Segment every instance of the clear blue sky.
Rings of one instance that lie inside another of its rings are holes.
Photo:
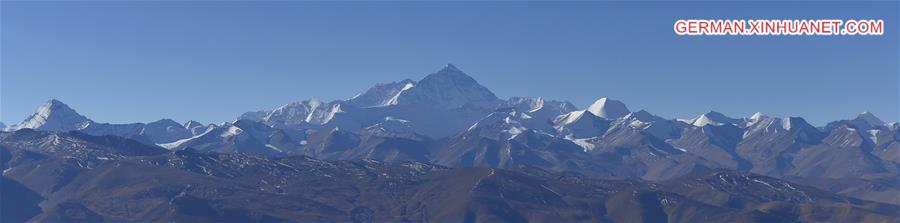
[[[702,2],[457,2],[265,2],[1,2],[2,78],[0,93],[0,121],[8,124],[21,121],[49,98],[58,98],[95,121],[116,123],[153,121],[167,116],[182,122],[191,119],[207,122],[229,121],[246,111],[266,109],[312,97],[324,100],[347,99],[377,83],[411,78],[418,79],[452,62],[502,97],[531,96],[570,100],[581,108],[603,96],[623,100],[632,110],[643,109],[668,118],[686,118],[714,109],[737,118],[759,111],[776,116],[801,116],[815,124],[852,117],[867,110],[890,122],[898,119],[900,60],[898,2],[738,2],[724,3]],[[673,21],[688,18],[737,19],[885,19],[885,36],[751,37],[686,37],[673,34]]]

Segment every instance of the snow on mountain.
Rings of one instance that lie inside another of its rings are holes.
[[[414,138],[418,137],[415,129],[411,126],[411,122],[407,120],[395,118],[389,116],[384,118],[384,121],[367,127],[364,130],[369,133],[378,136],[384,137],[407,138]]]
[[[774,117],[761,117],[760,119],[747,125],[744,132],[743,137],[745,139],[756,136],[776,135],[778,133],[798,132],[798,137],[804,140],[811,139],[813,135],[819,134],[818,129],[808,123],[804,119],[797,117],[780,118]]]
[[[217,126],[213,124],[205,125],[201,123],[196,121],[191,120],[183,124],[184,128],[191,132],[191,135],[195,136],[203,133],[210,129],[214,128]]]
[[[10,130],[17,130],[26,128],[53,131],[71,131],[84,129],[94,122],[82,115],[81,115],[67,105],[55,99],[51,99],[37,109],[37,111],[22,122],[18,124],[11,126]]]
[[[395,100],[391,100],[391,104],[400,105],[426,105],[446,109],[453,109],[462,107],[467,104],[487,108],[493,108],[503,102],[488,89],[481,85],[474,79],[463,72],[450,63],[446,67],[433,74],[428,75],[413,86],[406,88],[399,93]]]
[[[596,101],[585,110],[574,111],[574,110],[558,115],[552,119],[553,129],[561,135],[571,139],[579,139],[600,136],[610,127],[610,120],[622,118],[626,116],[630,113],[624,103],[604,97]]]
[[[576,110],[578,109],[568,101],[546,100],[540,97],[512,97],[502,104],[501,107],[512,108],[516,111],[522,113],[520,123],[530,129],[535,129],[550,132],[554,132],[553,123],[556,117]]]
[[[437,107],[443,109],[455,109],[467,105],[493,108],[502,102],[488,89],[481,85],[477,81],[460,70],[452,64],[448,64],[443,69],[428,75],[418,82],[409,79],[385,84],[379,84],[356,96],[347,100],[347,104],[362,108],[391,106],[396,105],[423,105]]]
[[[868,112],[863,112],[856,117],[852,119],[846,120],[841,120],[828,123],[824,128],[825,131],[832,131],[836,129],[848,128],[852,128],[861,132],[867,132],[871,130],[890,131],[891,127],[891,124],[887,124],[872,114]]]
[[[684,128],[689,127],[689,124],[679,121],[666,119],[652,114],[644,110],[630,113],[618,119],[614,120],[612,125],[620,128],[625,127],[642,130],[660,139],[669,139],[677,137]]]
[[[160,142],[172,142],[180,139],[187,138],[193,136],[192,132],[187,129],[181,124],[170,119],[160,119],[162,120],[155,121],[142,126],[142,130],[137,134],[152,136],[151,141]]]
[[[871,126],[884,126],[885,122],[880,119],[869,112],[863,112],[857,116],[856,120],[859,120],[863,121]]]
[[[259,121],[263,121],[263,119],[267,116],[268,116],[271,111],[272,110],[259,110],[261,111],[246,112],[239,116],[237,120],[245,119],[246,120]]]
[[[587,111],[592,113],[597,116],[608,119],[613,119],[623,117],[630,113],[625,104],[619,101],[610,99],[605,97],[596,101],[591,105],[587,109]]]
[[[608,120],[598,117],[587,111],[582,110],[580,111],[575,111],[559,116],[553,121],[555,130],[562,135],[569,138],[578,139],[599,136],[608,130],[610,122]]]
[[[544,102],[543,98],[539,97],[535,98],[529,97],[513,97],[504,102],[504,106],[514,107],[517,111],[531,112],[536,111],[544,107]]]
[[[409,80],[377,85],[363,93],[346,101],[336,101],[329,103],[324,103],[314,100],[292,103],[271,111],[261,111],[244,113],[239,119],[243,119],[259,121],[274,127],[298,130],[313,128],[329,128],[338,127],[345,131],[355,132],[382,122],[387,116],[409,121],[408,125],[415,129],[417,133],[436,138],[457,134],[476,121],[488,114],[503,102],[485,87],[453,65],[448,65],[436,73],[430,74],[418,82]],[[554,100],[549,107],[564,106]]]
[[[298,145],[296,141],[291,139],[283,130],[272,128],[267,125],[260,122],[245,119],[243,120],[238,120],[232,123],[223,123],[213,128],[209,128],[203,133],[192,137],[179,140],[174,142],[158,144],[160,146],[172,150],[180,150],[188,148],[192,148],[201,151],[206,151],[226,153],[238,152],[267,155],[272,155],[281,154],[287,151],[295,150]]]
[[[399,119],[388,116],[389,117],[385,117],[384,121],[366,128],[369,129],[379,129],[385,131],[401,133],[410,133],[414,130],[409,126],[410,121],[402,119]]]
[[[313,117],[317,117],[316,113],[320,112],[320,108],[324,108],[322,102],[315,99],[316,98],[311,98],[311,99],[300,102],[291,103],[275,109],[263,119],[268,122],[274,122],[287,125],[295,125],[303,122],[308,123],[313,120]]]
[[[170,119],[163,119],[149,123],[110,124],[106,123],[98,123],[78,113],[63,102],[53,99],[47,102],[38,108],[36,112],[20,123],[10,127],[9,130],[13,131],[21,129],[36,129],[40,130],[65,132],[70,131],[79,131],[87,134],[96,136],[111,135],[128,138],[147,143],[166,143],[193,136],[192,132],[188,130],[185,126]]]
[[[837,145],[844,147],[853,147],[860,146],[864,141],[866,146],[870,146],[879,147],[880,154],[889,154],[891,150],[897,150],[898,147],[891,148],[890,143],[898,140],[890,133],[897,130],[893,124],[886,124],[881,120],[869,112],[863,112],[853,119],[830,122],[824,127],[824,131],[831,135],[828,139],[830,144]]]
[[[347,102],[352,105],[363,108],[370,107],[377,107],[394,105],[398,104],[399,95],[412,88],[416,85],[415,81],[408,79],[402,80],[402,81],[385,84],[379,84],[360,94],[348,100]]]
[[[691,124],[695,126],[701,127],[707,125],[721,126],[722,125],[738,125],[744,121],[740,119],[731,118],[720,113],[715,111],[711,111],[703,114],[696,118],[692,119]]]
[[[265,111],[249,112],[242,115],[239,119],[258,121],[265,123],[272,126],[279,127],[298,126],[308,124],[315,124],[320,125],[328,122],[338,113],[342,112],[341,107],[341,101],[336,101],[329,103],[325,103],[313,98],[299,102],[295,102],[284,105],[271,111]]]
[[[2,130],[6,128],[6,125],[4,123],[0,122],[0,130]]]
[[[528,115],[518,112],[513,109],[501,109],[485,117],[469,127],[463,135],[476,135],[487,138],[497,140],[510,140],[529,129],[518,121]]]
[[[542,97],[511,97],[501,106],[508,107],[514,107],[517,111],[531,113],[538,113],[542,111],[546,111],[558,115],[567,113],[579,109],[568,101],[546,100]]]
[[[766,118],[768,118],[768,116],[767,116],[761,112],[755,112],[751,117],[747,119],[747,124],[750,124]]]

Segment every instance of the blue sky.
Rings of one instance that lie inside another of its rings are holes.
[[[815,124],[852,117],[867,110],[890,122],[899,119],[900,49],[898,45],[898,2],[635,2],[261,2],[5,2],[0,3],[0,54],[0,121],[8,124],[21,121],[47,99],[56,97],[95,121],[116,123],[153,121],[166,117],[182,121],[193,119],[205,122],[229,121],[246,111],[274,108],[282,104],[314,97],[322,100],[347,99],[377,83],[420,78],[452,62],[501,97],[532,96],[569,100],[583,108],[601,96],[622,100],[633,110],[643,109],[668,118],[692,117],[712,109],[738,118],[759,111],[776,116],[801,116]],[[770,36],[690,37],[674,35],[672,28],[675,19],[882,19],[886,22],[885,36]]]

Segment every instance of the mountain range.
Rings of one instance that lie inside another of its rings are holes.
[[[316,159],[306,156],[271,157],[244,153],[205,153],[194,149],[170,150],[115,136],[93,136],[75,131],[64,133],[24,129],[13,132],[0,132],[0,162],[4,168],[0,190],[3,222],[33,221],[38,222],[154,221],[253,222],[315,221],[366,222],[694,222],[890,222],[900,218],[896,205],[858,199],[772,177],[726,169],[717,169],[658,182],[624,178],[594,178],[571,172],[559,173],[524,165],[507,168],[449,167],[414,161],[388,162],[366,159],[349,161]]]
[[[567,221],[682,222],[735,220],[748,221],[896,221],[900,202],[900,124],[883,122],[871,113],[817,127],[798,117],[770,117],[760,113],[737,119],[711,110],[692,119],[667,119],[643,110],[632,111],[621,101],[602,97],[582,110],[568,101],[523,97],[502,99],[455,66],[449,65],[417,81],[409,79],[374,86],[351,99],[326,102],[313,99],[290,103],[275,109],[243,113],[230,123],[207,124],[191,121],[182,124],[169,119],[148,123],[114,124],[94,122],[58,100],[50,100],[20,123],[6,127],[0,136],[5,180],[22,193],[21,202],[36,205],[23,219],[42,221],[100,220],[115,221],[178,221],[236,219],[251,221],[303,220],[308,221],[548,221],[556,218]],[[114,200],[135,206],[115,207]],[[245,203],[241,200],[268,200],[261,203]],[[134,176],[128,171],[140,171],[147,176]]]

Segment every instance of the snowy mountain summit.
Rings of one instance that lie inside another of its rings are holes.
[[[861,120],[872,126],[882,126],[886,123],[871,113],[869,112],[864,112],[860,114],[859,114],[856,119]]]
[[[587,111],[599,117],[610,119],[620,118],[625,116],[631,112],[628,109],[625,104],[620,101],[614,100],[604,97],[596,101],[591,105],[587,109]]]
[[[59,100],[51,99],[37,109],[36,112],[26,118],[25,120],[6,129],[8,131],[14,131],[24,129],[30,129],[59,132],[78,131],[92,135],[112,135],[130,138],[143,142],[152,143],[170,142],[192,136],[191,131],[185,126],[170,119],[162,119],[154,122],[146,123],[112,124],[96,122],[78,113],[78,112]],[[206,130],[199,130],[207,127],[193,126],[197,132]]]
[[[65,131],[80,130],[89,126],[93,122],[86,117],[81,115],[67,105],[55,99],[51,99],[37,109],[37,111],[20,123],[9,127],[12,131],[26,128],[33,129],[37,129],[51,131]]]
[[[721,126],[722,125],[738,125],[744,120],[740,119],[731,118],[721,113],[712,111],[706,113],[699,116],[691,121],[692,125],[700,127],[707,125]]]
[[[360,94],[348,100],[349,103],[358,107],[381,107],[385,106],[396,105],[399,95],[412,88],[415,86],[416,82],[410,79],[406,79],[401,81],[384,84],[379,84]]]
[[[452,64],[447,64],[444,68],[418,81],[407,79],[401,81],[384,84],[379,84],[346,101],[352,105],[363,108],[370,107],[382,107],[398,105],[408,105],[434,107],[444,109],[452,109],[461,107],[465,105],[472,105],[482,107],[492,108],[503,102],[487,88],[481,85],[474,79]]]
[[[453,65],[449,64],[442,69],[435,73],[428,75],[413,86],[407,87],[400,92],[393,104],[406,105],[424,105],[447,109],[459,108],[465,105],[472,105],[482,107],[494,107],[503,102],[496,95],[487,88],[481,85],[474,79]]]

